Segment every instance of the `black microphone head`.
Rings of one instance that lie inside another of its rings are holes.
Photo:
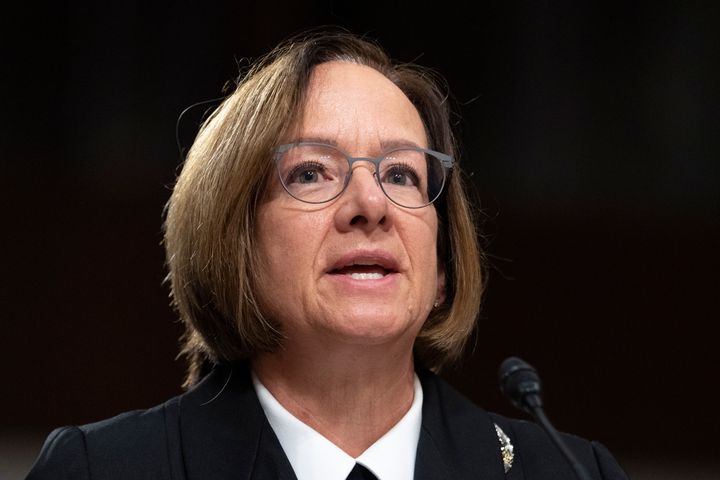
[[[509,357],[502,362],[499,368],[498,377],[501,391],[512,403],[517,408],[532,414],[532,409],[538,407],[542,408],[541,385],[540,379],[535,369],[530,365],[518,357]]]

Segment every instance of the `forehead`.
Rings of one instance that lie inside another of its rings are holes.
[[[379,72],[371,67],[343,61],[334,61],[317,65],[312,71],[300,122],[294,130],[295,137],[327,139],[345,148],[354,149],[377,149],[389,144],[406,143],[426,147],[427,143],[425,128],[417,110],[400,88]]]

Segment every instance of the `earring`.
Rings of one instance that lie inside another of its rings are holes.
[[[440,304],[438,301],[435,301],[433,305],[434,310],[435,309],[439,308]]]

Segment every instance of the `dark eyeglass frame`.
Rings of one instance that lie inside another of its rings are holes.
[[[342,195],[346,189],[352,177],[354,163],[360,161],[369,162],[373,164],[375,168],[373,174],[383,194],[393,203],[403,208],[414,209],[423,208],[431,204],[441,196],[450,171],[454,165],[454,158],[447,154],[428,149],[412,146],[393,148],[376,157],[353,157],[334,145],[318,142],[297,142],[277,146],[274,150],[273,158],[280,183],[288,194],[299,201],[310,204],[321,204],[330,202]],[[344,156],[348,162],[348,172],[344,179],[342,188],[331,198],[321,201],[309,201],[294,196],[286,185],[279,167],[279,161],[286,152],[297,146],[312,146],[328,148],[336,151]],[[425,204],[418,206],[407,206],[397,202],[387,193],[379,176],[380,170],[380,162],[394,152],[407,150],[420,152],[432,156],[440,161],[443,169],[443,179],[436,195]]]

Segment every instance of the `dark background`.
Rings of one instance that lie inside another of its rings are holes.
[[[40,440],[55,426],[91,422],[129,409],[149,407],[178,392],[185,364],[175,358],[181,329],[168,305],[161,231],[162,211],[181,160],[175,140],[175,123],[183,108],[219,96],[240,69],[291,34],[312,26],[334,24],[380,41],[394,58],[435,68],[447,78],[457,109],[456,121],[462,146],[461,163],[481,198],[489,280],[478,334],[468,360],[443,375],[487,409],[517,415],[497,391],[496,367],[507,355],[520,355],[538,368],[545,382],[547,411],[559,428],[603,441],[632,472],[675,465],[695,471],[720,472],[717,445],[717,343],[720,207],[717,64],[720,52],[720,15],[713,3],[619,2],[483,2],[470,9],[454,1],[424,6],[409,2],[276,2],[172,3],[73,1],[13,8],[3,14],[0,207],[3,253],[0,328],[0,428],[5,436],[34,431]],[[193,109],[179,128],[185,145],[189,145],[204,107]]]

